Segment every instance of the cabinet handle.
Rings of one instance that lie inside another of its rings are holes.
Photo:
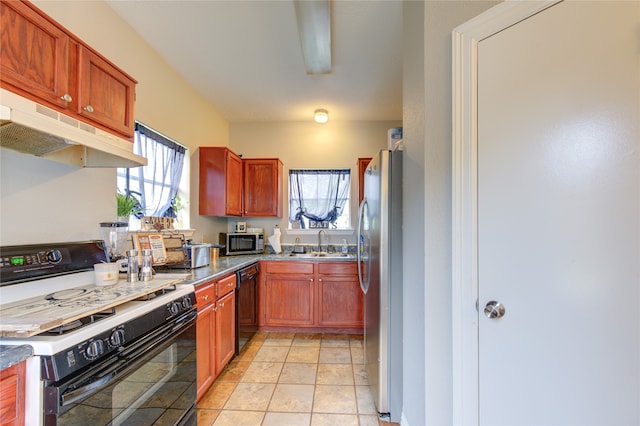
[[[204,295],[203,298],[203,300],[207,301],[209,297],[208,295]]]
[[[92,113],[94,112],[94,108],[90,105],[88,105],[83,108],[86,112]]]
[[[219,303],[219,307],[224,308],[224,303]]]
[[[310,278],[309,280],[311,285],[313,282],[313,278]]]
[[[64,101],[69,103],[72,102],[73,99],[72,98],[69,94],[64,94],[60,99]]]

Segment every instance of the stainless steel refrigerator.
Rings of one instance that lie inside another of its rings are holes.
[[[402,404],[402,151],[382,150],[373,157],[365,172],[364,181],[364,196],[359,209],[358,234],[358,265],[360,285],[364,294],[364,355],[369,384],[377,409],[383,419],[392,422],[400,422]]]

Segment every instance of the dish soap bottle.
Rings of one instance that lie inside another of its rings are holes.
[[[348,246],[347,239],[343,239],[343,242],[342,249],[341,249],[343,254],[348,254]]]

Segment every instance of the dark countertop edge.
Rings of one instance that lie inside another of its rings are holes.
[[[33,356],[33,348],[29,345],[0,345],[0,371],[15,365]]]
[[[201,284],[220,278],[259,261],[286,261],[329,262],[356,262],[356,257],[352,253],[351,256],[343,258],[339,257],[319,258],[290,257],[288,252],[279,254],[246,255],[228,256],[220,257],[214,262],[208,266],[203,267],[191,270],[171,269],[172,270],[157,271],[158,276],[164,273],[183,273],[190,274],[180,284],[191,284],[195,287]]]

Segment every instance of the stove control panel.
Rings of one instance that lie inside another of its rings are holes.
[[[85,242],[30,245],[16,246],[0,246],[0,286],[8,285],[75,272],[92,269],[94,264],[108,261],[108,255],[104,241],[97,240]]]

